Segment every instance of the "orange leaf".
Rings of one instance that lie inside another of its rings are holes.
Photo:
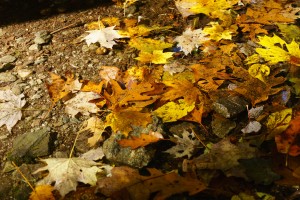
[[[53,187],[54,186],[48,185],[40,185],[35,188],[35,189],[31,194],[29,198],[29,200],[55,200],[54,195],[53,197],[52,191],[54,190]]]
[[[94,92],[100,94],[102,91],[103,86],[105,82],[103,79],[100,83],[96,83],[91,81],[87,81],[82,88],[81,91],[86,92]]]
[[[300,155],[300,145],[299,141],[300,137],[300,111],[296,112],[292,120],[290,121],[289,126],[284,132],[278,135],[276,135],[275,140],[277,147],[278,151],[281,153],[289,154],[291,156],[296,156]]]
[[[54,105],[57,101],[58,101],[63,98],[71,92],[80,90],[82,84],[77,80],[74,80],[74,75],[69,73],[66,74],[67,79],[66,81],[60,77],[60,76],[53,73],[50,73],[50,77],[52,81],[52,83],[50,84],[46,84],[48,91]]]
[[[160,133],[156,132],[152,132],[148,134],[142,133],[139,137],[131,136],[131,139],[123,139],[118,141],[118,144],[122,146],[123,147],[131,147],[131,149],[137,149],[137,148],[146,146],[151,143],[154,143],[162,139],[163,139],[163,137]]]

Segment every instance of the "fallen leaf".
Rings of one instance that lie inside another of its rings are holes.
[[[247,126],[240,130],[244,133],[250,133],[255,132],[256,134],[259,130],[260,132],[261,126],[261,124],[257,121],[250,121],[247,125]]]
[[[176,121],[179,119],[180,119],[185,116],[195,108],[195,103],[189,104],[182,99],[180,99],[179,98],[178,103],[173,102],[169,102],[160,107],[154,111],[152,113],[161,118],[162,118],[163,122],[171,122]]]
[[[152,122],[151,114],[149,113],[142,113],[138,111],[128,111],[124,110],[126,111],[122,111],[114,113],[110,113],[110,114],[106,116],[106,126],[110,126],[114,132],[120,131],[120,132],[126,136],[133,130],[132,126],[139,126],[146,127],[146,125]]]
[[[40,160],[48,165],[47,166],[40,168],[33,173],[35,174],[42,171],[48,170],[49,174],[41,180],[37,182],[37,185],[49,185],[55,182],[54,188],[59,191],[63,198],[68,192],[76,190],[79,181],[80,182],[92,185],[92,186],[96,185],[97,180],[96,173],[102,171],[101,169],[96,166],[97,164],[96,162],[88,160],[81,158],[49,158]]]
[[[289,155],[292,156],[296,156],[300,155],[300,144],[298,141],[300,140],[298,139],[300,136],[300,111],[296,111],[292,119],[289,123],[287,129],[283,132],[275,136],[275,140],[277,147],[277,148],[280,153],[284,153]]]
[[[94,103],[90,103],[89,101],[100,98],[101,97],[99,94],[92,92],[78,92],[75,97],[65,102],[66,107],[65,108],[65,112],[69,114],[73,117],[80,112],[81,113],[84,115],[88,115],[91,113],[96,113],[100,110],[99,109]]]
[[[270,114],[267,120],[266,125],[268,130],[268,134],[266,138],[266,140],[274,139],[275,136],[282,133],[283,132],[287,129],[292,118],[292,109],[290,108],[289,108]]]
[[[81,155],[80,157],[84,159],[94,161],[102,159],[105,155],[104,155],[102,147],[97,147],[99,148],[89,150],[89,151]]]
[[[259,64],[254,64],[250,66],[248,70],[249,74],[254,77],[257,78],[263,82],[265,82],[265,77],[269,75],[270,73],[270,69],[267,65]]]
[[[22,98],[24,98],[24,94],[16,95],[10,90],[1,91],[3,90],[0,91],[0,127],[5,124],[9,132],[11,132],[12,127],[21,119],[22,115],[21,109],[26,103],[26,101]]]
[[[182,134],[182,137],[180,137],[176,135],[174,135],[174,140],[175,138],[176,145],[169,149],[163,152],[165,152],[175,156],[175,158],[180,158],[186,156],[188,156],[188,160],[191,157],[195,150],[199,145],[200,143],[197,139],[194,134],[194,132],[190,132],[186,130],[184,130]]]
[[[101,66],[99,74],[100,74],[101,79],[103,79],[107,81],[114,80],[116,80],[120,70],[118,67],[110,66]]]
[[[162,139],[163,139],[163,137],[160,133],[156,132],[157,133],[151,132],[148,134],[143,133],[138,137],[132,135],[129,139],[122,139],[118,141],[118,144],[123,147],[131,147],[131,149],[137,149],[137,148],[146,146],[152,143],[154,143]]]
[[[134,58],[137,60],[138,60],[143,63],[163,64],[164,64],[168,63],[168,59],[172,58],[173,52],[165,52],[165,53],[161,50],[155,50],[151,53],[145,52],[140,52],[138,57]]]
[[[221,26],[218,22],[211,22],[203,29],[203,33],[207,36],[206,37],[211,39],[212,40],[219,41],[223,39],[226,40],[231,40],[233,35],[236,35],[237,33],[237,28],[239,28],[235,25],[233,25],[229,27],[225,27]]]
[[[83,40],[85,40],[88,46],[93,43],[95,43],[99,42],[101,46],[108,48],[112,48],[116,43],[115,43],[114,39],[118,39],[123,37],[115,30],[114,29],[115,26],[110,26],[112,27],[102,28],[99,30],[94,30],[86,31],[90,34],[83,38]]]
[[[151,53],[155,50],[164,50],[164,49],[172,47],[172,44],[170,43],[164,42],[160,40],[155,40],[150,38],[146,38],[139,37],[135,38],[132,38],[129,42],[129,46],[130,46],[139,50],[143,52],[146,52]]]
[[[55,198],[52,193],[53,189],[54,190],[53,186],[49,185],[38,185],[40,186],[36,186],[33,192],[31,192],[29,199],[30,200],[55,200]]]
[[[113,199],[122,199],[125,195],[129,199],[133,200],[150,199],[150,195],[153,194],[153,199],[166,199],[172,195],[181,193],[186,192],[190,195],[194,195],[200,192],[206,188],[205,184],[198,180],[188,177],[183,177],[174,172],[164,174],[158,170],[153,168],[147,169],[151,175],[143,176],[139,174],[138,170],[127,167],[115,167],[112,171],[112,176],[107,178],[101,179],[97,182],[97,192],[102,194]]]
[[[187,28],[182,34],[182,35],[175,37],[174,41],[179,43],[176,45],[181,48],[181,49],[184,53],[186,55],[190,54],[193,50],[199,47],[200,45],[209,40],[210,39],[206,37],[207,34],[202,31],[204,30],[200,29],[191,30],[191,28]]]

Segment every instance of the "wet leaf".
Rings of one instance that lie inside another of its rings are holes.
[[[160,133],[156,132],[151,132],[148,134],[143,133],[138,137],[134,136],[130,136],[130,138],[128,139],[122,139],[118,141],[118,144],[122,146],[123,147],[131,147],[131,149],[137,149],[137,148],[146,146],[152,143],[154,143],[162,139],[163,139],[163,137]]]

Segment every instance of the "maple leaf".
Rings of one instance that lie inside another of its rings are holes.
[[[105,81],[102,80],[101,82],[97,83],[90,81],[84,82],[86,83],[82,86],[81,91],[84,92],[93,92],[99,94],[102,92],[103,85],[105,84]]]
[[[268,134],[266,138],[268,140],[273,139],[276,135],[280,134],[287,129],[292,118],[292,110],[293,109],[290,108],[286,109],[270,114],[267,120],[266,125],[268,130]]]
[[[115,26],[110,26],[112,27],[103,28],[99,30],[94,30],[86,31],[90,34],[83,38],[83,40],[85,40],[88,46],[93,43],[99,42],[101,46],[108,48],[112,48],[116,43],[115,44],[114,39],[118,39],[123,37],[115,30],[114,29]]]
[[[151,175],[145,176],[140,175],[137,169],[133,169],[128,167],[115,167],[112,171],[112,176],[101,179],[97,182],[97,191],[102,194],[113,199],[122,199],[124,196],[124,190],[128,196],[128,199],[134,200],[149,199],[151,194],[154,194],[153,199],[167,199],[172,195],[182,193],[187,191],[189,195],[193,195],[205,189],[205,184],[198,180],[188,177],[183,177],[174,172],[170,172],[165,174],[156,169],[152,168],[147,169]]]
[[[257,78],[263,82],[265,82],[265,77],[269,75],[270,73],[270,69],[267,65],[259,64],[253,64],[255,65],[251,65],[248,70],[249,74],[254,77]]]
[[[50,72],[50,76],[52,83],[50,84],[46,84],[49,94],[52,100],[53,105],[54,104],[58,101],[66,96],[70,93],[72,92],[76,92],[80,90],[82,86],[82,82],[81,84],[77,79],[75,81],[74,79],[74,75],[70,73],[67,73],[66,76],[67,80],[65,80],[58,75]]]
[[[168,59],[172,58],[173,52],[165,52],[164,54],[162,50],[155,50],[151,53],[145,52],[140,52],[138,57],[137,57],[134,59],[141,61],[139,62],[147,63],[160,64],[164,64],[168,63]]]
[[[78,92],[75,97],[65,102],[66,107],[65,108],[66,113],[70,114],[73,117],[80,112],[81,113],[84,115],[88,115],[91,113],[96,113],[100,110],[99,109],[94,103],[90,103],[89,101],[100,98],[101,97],[99,94],[92,92]]]
[[[169,72],[173,77],[173,74],[179,73],[184,71],[187,67],[188,66],[183,65],[180,63],[175,61],[175,62],[167,64],[166,63],[163,67],[165,72]]]
[[[143,133],[138,137],[132,135],[130,139],[122,139],[118,141],[118,144],[123,147],[131,147],[131,149],[137,149],[137,148],[146,146],[152,143],[154,143],[158,141],[163,139],[163,137],[160,133],[156,132],[151,132],[148,134]]]
[[[55,182],[54,188],[60,192],[61,196],[65,197],[64,196],[71,191],[76,190],[78,183],[76,182],[80,182],[94,186],[97,180],[96,173],[102,171],[100,168],[96,167],[97,163],[93,161],[88,160],[81,158],[49,158],[40,160],[48,165],[47,166],[40,168],[33,173],[35,174],[42,171],[48,170],[49,174],[44,178],[37,183],[37,185],[49,185]]]
[[[151,104],[156,100],[155,96],[149,96],[143,93],[149,92],[153,90],[154,90],[154,88],[150,83],[146,82],[142,82],[138,84],[137,82],[132,82],[128,85],[126,89],[122,89],[118,82],[114,80],[111,80],[110,83],[112,91],[112,94],[110,94],[106,91],[104,92],[104,96],[110,103],[109,107],[111,108],[109,109],[115,110],[122,107],[122,108],[127,107],[130,105],[133,105],[132,109],[139,110],[140,110],[144,107]]]
[[[11,132],[12,127],[21,119],[22,115],[21,109],[26,103],[26,101],[22,98],[24,98],[24,94],[16,95],[10,90],[1,91],[3,90],[0,91],[0,127],[5,124],[9,132]]]
[[[300,134],[300,110],[296,111],[292,119],[289,123],[288,128],[283,132],[275,136],[275,140],[277,148],[280,153],[284,153],[289,155],[292,156],[296,156],[300,155],[300,145],[298,141],[297,143],[297,138],[299,138]]]
[[[207,153],[203,154],[198,157],[194,159],[189,161],[185,160],[183,164],[183,171],[188,171],[192,167],[196,167],[196,169],[219,169],[225,172],[239,165],[238,159],[249,159],[255,157],[256,153],[256,148],[252,147],[247,143],[242,143],[232,144],[228,138],[225,138],[215,144],[213,144]]]
[[[163,122],[171,122],[176,121],[179,119],[180,119],[185,116],[195,108],[195,102],[194,102],[191,104],[189,104],[182,99],[180,99],[179,98],[178,103],[173,102],[169,102],[160,107],[154,111],[152,113],[161,118],[162,118]]]
[[[166,26],[162,27],[156,26],[149,27],[143,24],[140,25],[132,27],[128,27],[126,31],[122,31],[121,34],[125,36],[132,37],[144,36],[148,36],[151,32],[151,31],[158,30],[167,30],[174,27],[170,26]]]
[[[155,40],[150,38],[146,38],[136,37],[138,38],[134,38],[130,39],[129,43],[129,47],[130,46],[144,52],[152,53],[155,50],[164,50],[164,49],[172,47],[172,44],[170,43],[164,42],[160,40]]]
[[[259,55],[262,58],[266,61],[271,65],[277,64],[279,62],[283,62],[287,61],[297,65],[300,66],[300,63],[297,62],[297,60],[300,59],[300,53],[299,44],[297,44],[294,40],[290,43],[289,44],[276,35],[274,33],[273,37],[265,36],[261,37],[257,37],[259,38],[259,42],[257,42],[265,48],[256,48],[256,51]],[[250,63],[256,62],[257,58],[255,54],[246,59],[247,62]],[[284,49],[285,46],[287,50]],[[295,60],[296,62],[292,62]]]
[[[120,131],[120,132],[126,136],[133,130],[131,126],[139,126],[146,127],[146,125],[152,122],[151,114],[149,113],[143,113],[136,111],[125,110],[123,111],[116,112],[114,113],[110,113],[110,114],[106,116],[106,126],[110,126],[114,132]]]
[[[110,66],[101,66],[99,74],[100,74],[101,79],[103,79],[107,81],[114,80],[112,79],[117,79],[117,77],[119,73],[120,69],[118,67]]]
[[[203,33],[208,36],[205,36],[211,39],[211,40],[220,41],[221,39],[230,40],[232,39],[232,35],[237,33],[236,32],[238,27],[235,25],[233,25],[229,27],[225,27],[221,26],[218,22],[211,22],[203,29]]]
[[[195,87],[194,84],[187,80],[174,80],[170,81],[163,81],[164,84],[168,87],[167,90],[162,96],[161,100],[164,101],[168,101],[166,100],[173,101],[181,97],[183,97],[184,101],[188,104],[190,105],[194,103],[198,98],[199,95],[201,95],[201,93],[198,88]]]
[[[30,194],[29,200],[55,200],[55,198],[52,193],[53,189],[54,190],[53,186],[49,185],[40,185],[36,187],[35,187],[34,191]]]
[[[175,1],[175,4],[180,13],[182,14],[184,18],[193,15],[202,13],[210,17],[224,19],[224,15],[229,15],[225,12],[229,9],[235,4],[236,4],[240,1],[238,0],[179,0]]]
[[[210,39],[206,37],[207,34],[202,31],[204,30],[200,29],[191,30],[191,28],[187,28],[182,34],[183,35],[175,37],[174,41],[179,43],[176,45],[181,48],[185,55],[187,55],[192,52],[192,50],[199,47],[200,45],[209,40]]]
[[[175,156],[175,158],[179,158],[181,157],[188,156],[188,158],[190,158],[195,149],[200,144],[198,140],[196,138],[193,131],[191,133],[186,130],[184,130],[182,134],[182,137],[180,137],[176,135],[174,135],[176,141],[176,145],[169,149],[163,152],[165,152],[171,154]]]
[[[88,143],[90,146],[94,146],[97,142],[101,142],[103,140],[102,135],[102,134],[105,130],[106,126],[104,122],[99,118],[95,116],[92,117],[85,121],[83,126],[85,126],[86,127],[82,129],[78,132],[89,131],[93,133],[93,136],[89,138],[88,139]]]

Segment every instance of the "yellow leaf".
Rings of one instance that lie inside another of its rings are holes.
[[[300,53],[299,44],[298,44],[294,41],[288,44],[283,40],[281,38],[274,34],[273,38],[268,36],[259,37],[260,42],[257,42],[265,48],[256,48],[256,52],[266,61],[271,65],[286,61],[295,60],[299,59],[300,57]],[[295,64],[300,66],[300,63],[292,63]],[[287,52],[283,47],[286,46]],[[294,56],[297,59],[293,59]]]
[[[186,103],[184,100],[180,99],[179,98],[178,103],[173,102],[169,102],[165,104],[159,108],[154,111],[153,113],[159,117],[162,118],[163,122],[173,122],[178,120],[185,116],[195,108],[195,102],[191,104]]]
[[[154,50],[153,53],[144,52],[140,52],[139,57],[135,58],[135,59],[140,61],[144,63],[164,64],[168,63],[167,59],[172,58],[173,52],[169,52],[163,53],[163,51],[161,50]]]
[[[150,113],[143,113],[136,111],[122,111],[120,112],[110,113],[110,114],[106,116],[106,126],[110,126],[114,132],[120,131],[120,132],[126,136],[133,130],[131,125],[146,127],[147,124],[151,123],[152,119]]]
[[[167,30],[173,27],[170,26],[160,27],[157,26],[149,27],[142,24],[134,27],[127,27],[129,28],[125,31],[119,31],[120,34],[124,36],[132,37],[143,36],[147,36],[149,35],[151,31],[158,30]]]
[[[296,25],[280,24],[278,23],[277,25],[279,28],[282,35],[287,39],[289,40],[287,41],[292,41],[294,38],[296,41],[300,41],[300,28]]]
[[[189,0],[178,0],[174,2],[176,6],[179,11],[183,16],[183,17],[187,17],[190,15],[200,14],[200,13],[204,14],[213,18],[218,18],[223,19],[224,15],[228,15],[229,14],[225,12],[229,9],[235,4],[236,4],[240,1],[238,0]]]
[[[36,186],[34,191],[31,194],[29,198],[29,200],[55,200],[54,195],[53,197],[52,191],[54,190],[53,186],[49,185],[38,185],[40,186]]]
[[[281,133],[286,130],[289,125],[290,120],[291,122],[292,116],[292,109],[290,108],[282,110],[281,111],[270,114],[267,120],[267,121],[266,125],[268,130],[268,134],[266,139],[268,140],[272,139],[277,135]]]
[[[216,41],[220,41],[222,39],[230,40],[232,39],[232,35],[235,34],[238,27],[235,25],[230,26],[232,27],[227,28],[222,26],[217,22],[211,22],[207,25],[209,25],[209,27],[207,26],[203,29],[203,33],[209,35],[209,38]]]
[[[146,52],[152,53],[155,50],[161,50],[172,47],[172,45],[171,43],[167,43],[160,40],[156,40],[149,38],[143,38],[139,37],[137,38],[133,38],[129,41],[129,45],[141,51]]]
[[[251,66],[250,67],[248,70],[249,74],[253,77],[257,78],[263,82],[265,82],[265,77],[269,75],[270,73],[270,69],[267,65],[259,64],[255,64]]]

